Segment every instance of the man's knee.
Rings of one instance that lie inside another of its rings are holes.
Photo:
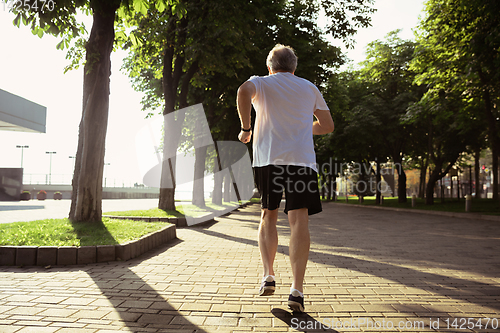
[[[291,227],[300,226],[307,226],[309,219],[308,212],[308,208],[300,208],[302,209],[297,209],[288,211],[288,215],[289,223]]]
[[[277,221],[278,213],[278,209],[270,210],[266,208],[264,209],[262,209],[261,215],[261,219],[264,220],[273,221]]]

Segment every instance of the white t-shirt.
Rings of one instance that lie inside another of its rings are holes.
[[[263,77],[253,76],[248,80],[256,86],[256,94],[251,101],[256,111],[256,117],[253,135],[253,167],[259,167],[269,165],[290,165],[309,166],[317,172],[312,130],[313,122],[313,115],[316,110],[330,110],[316,86],[307,80],[288,72],[280,72]]]

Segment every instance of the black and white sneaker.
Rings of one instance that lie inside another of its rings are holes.
[[[289,296],[288,303],[288,307],[294,312],[304,312],[304,298],[298,290],[294,289]]]
[[[274,294],[276,285],[275,281],[273,276],[270,275],[263,279],[259,292],[259,295],[262,296],[269,296]]]

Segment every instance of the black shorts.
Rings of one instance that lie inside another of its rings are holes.
[[[279,207],[284,191],[286,200],[284,212],[287,214],[289,210],[294,210],[304,208],[308,208],[308,214],[312,215],[322,211],[322,207],[319,193],[317,173],[310,167],[287,165],[269,165],[261,167],[254,167],[254,177],[261,199],[261,207],[264,209],[275,210]]]

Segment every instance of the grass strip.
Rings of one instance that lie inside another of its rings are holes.
[[[221,205],[210,203],[206,203],[206,207],[198,206],[188,203],[182,203],[177,202],[177,210],[173,211],[171,210],[163,210],[158,208],[154,208],[146,210],[140,210],[118,211],[106,212],[102,215],[118,216],[123,217],[131,216],[146,217],[184,217],[186,214],[194,217],[203,215],[207,213],[211,213],[219,211],[223,211],[232,208],[237,208],[240,204],[237,202],[225,202]]]
[[[447,198],[442,203],[440,198],[435,198],[433,205],[425,205],[425,199],[417,198],[416,207],[412,207],[412,199],[409,197],[406,203],[399,203],[397,197],[384,197],[382,206],[387,207],[410,209],[435,211],[448,212],[456,212],[465,213],[465,199],[458,200],[455,198]],[[491,199],[472,199],[471,213],[476,213],[488,215],[500,215],[500,203]],[[361,205],[369,206],[371,205],[376,206],[375,197],[364,197],[363,203]],[[350,197],[347,203],[356,205],[360,204],[357,196]],[[337,202],[346,203],[345,196],[337,197]]]
[[[19,222],[0,224],[0,245],[21,246],[84,246],[111,245],[122,244],[139,238],[149,233],[160,230],[168,224],[161,222],[148,222],[103,218],[102,223],[94,222],[85,222],[73,223],[68,219],[49,219],[26,222]]]

